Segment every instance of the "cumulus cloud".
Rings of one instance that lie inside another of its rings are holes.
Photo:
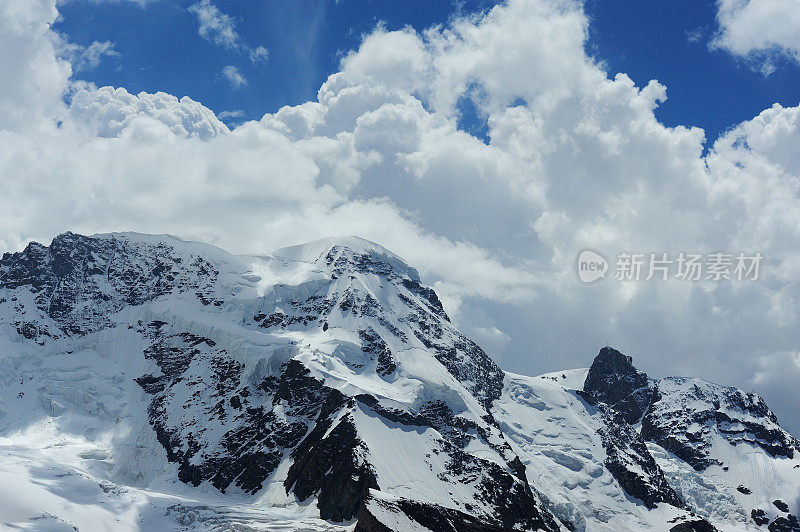
[[[63,43],[62,38],[49,28],[59,15],[52,0],[33,0],[23,3],[4,0],[0,2],[0,34],[2,38],[0,49],[0,69],[5,79],[0,85],[0,129],[17,130],[38,128],[53,121],[63,109],[62,96],[72,72],[69,62],[61,58],[57,51]]]
[[[69,110],[70,123],[79,128],[92,137],[112,138],[117,137],[134,123],[147,118],[157,120],[169,129],[172,134],[185,138],[195,137],[207,140],[219,134],[228,132],[227,126],[219,120],[211,110],[187,97],[179,98],[162,92],[151,94],[142,92],[137,95],[130,94],[123,88],[104,87],[99,89],[90,87],[79,89],[73,96]]]
[[[77,87],[49,26],[57,15],[52,1],[36,0],[28,10],[0,2],[0,60],[9,79],[0,86],[0,126],[0,249],[18,249],[31,239],[46,240],[66,229],[91,233],[115,229],[168,233],[215,243],[236,252],[258,252],[334,234],[354,234],[383,244],[419,268],[425,281],[434,285],[457,324],[480,340],[511,371],[530,373],[587,365],[600,346],[611,343],[629,354],[651,375],[692,374],[762,392],[794,431],[800,431],[800,417],[790,407],[800,396],[779,372],[800,343],[799,177],[800,109],[775,106],[717,138],[704,158],[705,132],[694,127],[664,127],[652,112],[667,97],[666,88],[655,80],[639,87],[624,73],[611,78],[584,50],[589,23],[579,3],[568,0],[514,0],[480,15],[466,15],[424,32],[374,30],[321,86],[316,100],[281,109],[231,129],[198,102],[161,93],[132,95],[123,89]],[[761,252],[765,258],[760,281],[739,283],[619,282],[607,279],[588,286],[579,282],[575,267],[580,250],[593,248],[612,258],[620,252]],[[468,97],[488,125],[488,143],[458,128],[459,102]]]
[[[238,89],[247,84],[247,80],[240,72],[238,68],[232,65],[228,65],[222,69],[222,73],[225,78],[231,85],[234,89]]]
[[[775,54],[783,54],[796,61],[800,61],[800,0],[717,0],[717,21],[719,25],[719,33],[711,45],[722,48],[734,54],[755,61],[766,75],[774,69],[772,60]]]

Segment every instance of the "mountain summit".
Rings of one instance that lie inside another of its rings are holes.
[[[614,407],[617,412],[621,413],[628,423],[636,423],[644,414],[652,399],[653,390],[646,374],[638,370],[633,366],[631,358],[610,347],[604,347],[595,358],[589,370],[583,386],[584,398],[591,403],[602,402]]]
[[[385,530],[638,530],[643,528],[706,530],[769,526],[770,530],[796,530],[800,495],[800,447],[758,396],[691,378],[652,379],[632,365],[632,359],[611,348],[602,349],[590,367],[528,378],[503,372],[485,352],[452,324],[435,292],[424,285],[415,269],[379,245],[353,237],[326,239],[256,257],[234,256],[214,247],[168,237],[127,233],[87,236],[64,233],[47,246],[35,243],[0,259],[0,523],[15,528],[47,523],[48,529],[201,530],[220,529]]]

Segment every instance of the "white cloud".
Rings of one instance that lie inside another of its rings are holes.
[[[109,41],[94,41],[88,46],[84,46],[73,43],[69,43],[65,41],[61,49],[62,55],[72,64],[74,71],[80,71],[89,70],[97,67],[100,63],[103,57],[119,57],[120,54],[114,49],[114,44]]]
[[[490,326],[486,327],[474,327],[469,332],[472,338],[486,349],[494,353],[503,353],[510,343],[510,337],[495,326]]]
[[[692,29],[692,30],[686,31],[687,42],[691,43],[695,43],[700,41],[704,39],[705,32],[705,28],[701,27]]]
[[[237,67],[231,65],[223,67],[222,72],[223,76],[229,81],[231,85],[234,89],[238,89],[247,84],[247,80],[240,72]]]
[[[268,50],[263,46],[251,47],[244,43],[236,28],[236,22],[231,16],[224,13],[209,0],[201,0],[189,6],[189,11],[196,15],[198,23],[198,31],[201,37],[227,49],[241,51],[246,53],[251,63],[255,64],[268,60]]]
[[[235,110],[228,110],[222,111],[216,114],[217,118],[222,121],[229,125],[239,125],[245,121],[246,114],[243,110],[237,109]]]
[[[268,51],[264,46],[260,46],[260,45],[255,48],[249,49],[248,53],[250,61],[254,64],[268,60]]]
[[[198,22],[198,32],[204,38],[220,46],[236,49],[241,45],[241,38],[235,28],[236,24],[232,17],[222,12],[213,4],[208,0],[201,0],[200,2],[193,4],[189,7],[189,11],[196,15]]]
[[[243,118],[245,115],[245,111],[236,109],[238,110],[228,110],[217,113],[217,117],[220,119],[233,118]]]
[[[779,376],[781,353],[795,353],[800,340],[800,228],[799,176],[800,108],[772,107],[720,137],[703,158],[704,132],[698,128],[664,127],[652,112],[666,97],[666,88],[655,80],[639,88],[624,73],[611,78],[583,51],[589,23],[578,2],[513,0],[482,15],[461,17],[428,32],[374,30],[320,88],[317,100],[282,109],[230,130],[202,104],[184,98],[70,84],[70,65],[57,57],[58,38],[47,27],[56,18],[52,3],[39,0],[26,10],[0,0],[0,58],[7,81],[0,85],[0,129],[0,249],[17,249],[32,237],[43,241],[67,229],[85,232],[129,230],[175,234],[216,243],[235,252],[257,252],[334,234],[354,234],[379,242],[420,268],[425,281],[434,285],[458,324],[475,336],[512,371],[529,373],[586,365],[602,344],[619,346],[653,375],[692,374],[747,388],[775,382],[775,389],[760,390],[797,432],[800,418],[787,407],[800,398]],[[739,284],[578,282],[574,260],[584,248],[594,248],[613,258],[618,252],[759,251],[765,256],[761,281]],[[489,144],[456,128],[457,101],[470,96],[488,124]],[[61,96],[75,92],[67,107]]]
[[[58,57],[57,50],[62,44],[62,38],[48,28],[59,16],[52,0],[33,0],[24,3],[2,0],[0,4],[0,34],[2,38],[0,49],[0,70],[3,74],[3,80],[0,84],[0,129],[18,130],[36,128],[56,120],[63,108],[62,96],[66,88],[71,72],[70,63]]]
[[[755,61],[766,75],[775,68],[771,58],[775,53],[782,53],[800,62],[800,0],[717,0],[717,21],[719,25],[719,34],[712,43],[712,46],[723,48],[734,54]]]
[[[187,97],[179,99],[171,95],[161,92],[155,94],[141,93],[133,96],[123,88],[104,87],[99,89],[80,89],[74,94],[69,110],[71,123],[85,130],[87,135],[106,138],[117,137],[133,123],[146,118],[157,120],[169,128],[172,133],[180,137],[195,137],[206,140],[219,134],[228,132],[228,128],[214,114],[211,110]]]

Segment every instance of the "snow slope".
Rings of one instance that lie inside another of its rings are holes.
[[[511,374],[507,373],[504,394],[495,407],[495,416],[526,466],[528,476],[550,500],[550,509],[560,518],[580,530],[637,530],[655,527],[688,512],[663,503],[650,510],[644,504],[634,501],[609,471],[605,464],[608,454],[603,444],[601,432],[607,422],[596,407],[586,404],[576,391],[582,389],[588,369],[575,369],[532,377]]]

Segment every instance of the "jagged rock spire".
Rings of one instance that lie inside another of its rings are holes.
[[[652,399],[653,389],[647,374],[636,369],[632,362],[632,358],[611,347],[603,347],[593,361],[584,384],[584,397],[591,403],[604,402],[623,415],[626,421],[633,423],[637,422],[644,414]]]

